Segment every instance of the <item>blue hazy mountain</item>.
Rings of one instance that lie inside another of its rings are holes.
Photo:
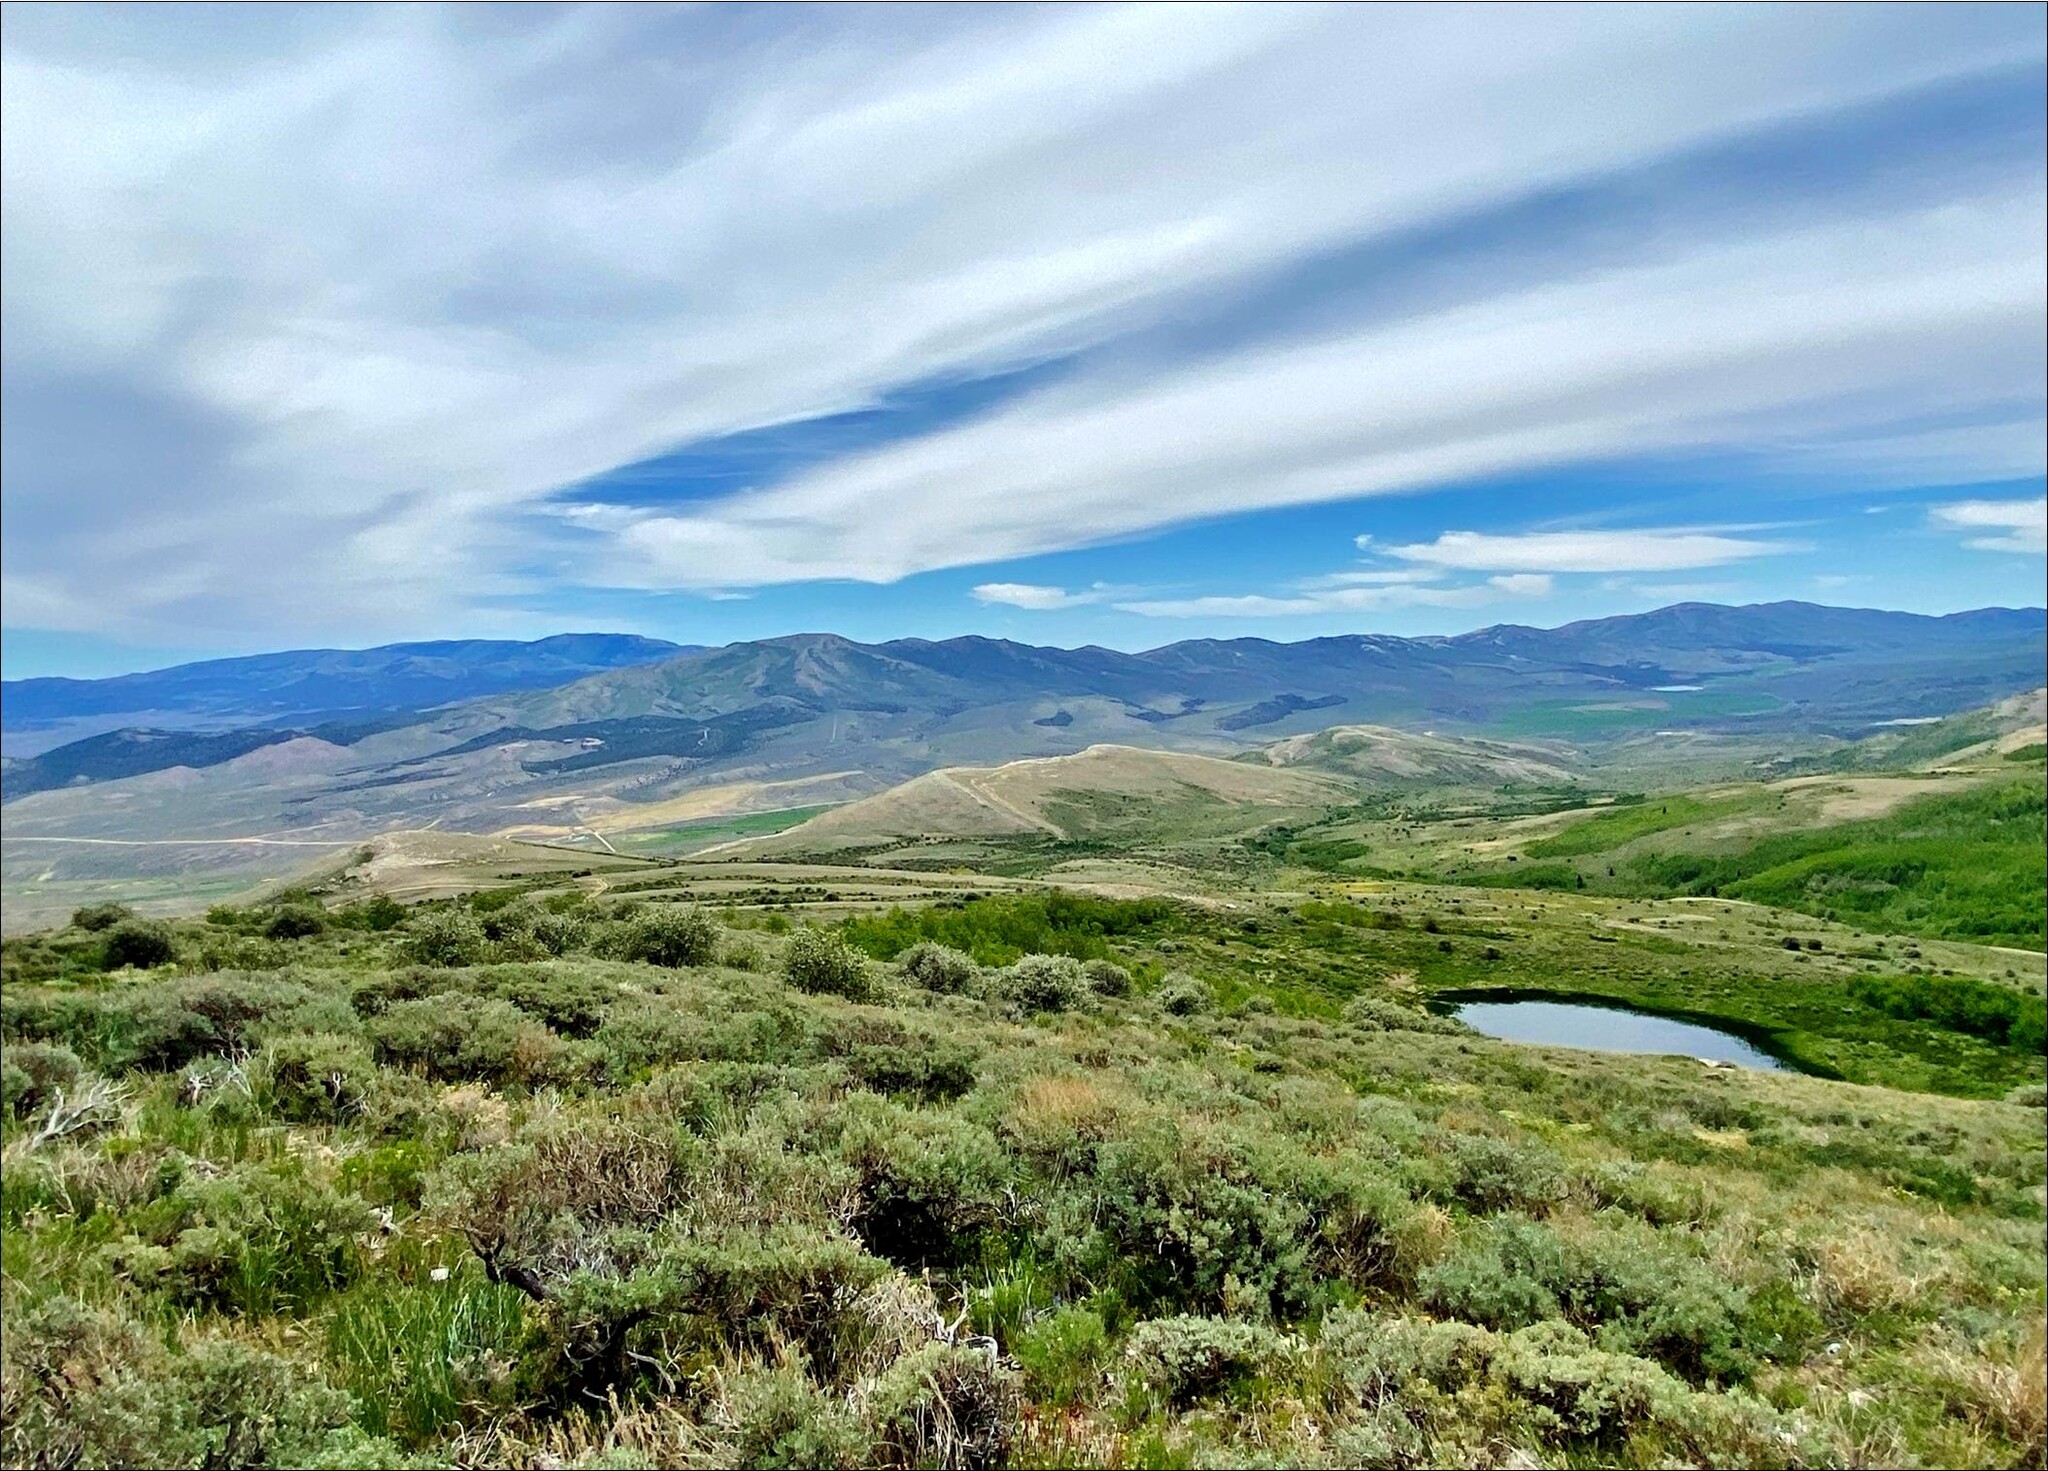
[[[358,650],[312,649],[212,660],[103,679],[35,678],[0,683],[0,722],[10,737],[30,736],[21,746],[50,744],[32,740],[36,732],[60,732],[69,739],[130,725],[216,729],[272,723],[356,719],[552,685],[685,652],[686,646],[630,634],[563,634],[534,641],[467,640],[402,643]]]
[[[1987,609],[1940,617],[1784,603],[1739,607],[1693,604],[1545,629],[1504,624],[1453,637],[1340,636],[1285,643],[1256,639],[1186,641],[1139,653],[1043,647],[980,637],[862,644],[833,634],[805,634],[692,650],[626,637],[577,636],[525,645],[426,645],[223,661],[106,681],[28,681],[6,690],[10,729],[19,717],[17,688],[41,700],[32,716],[106,719],[143,701],[170,701],[213,724],[206,731],[138,720],[6,765],[6,797],[122,779],[180,766],[204,770],[301,734],[361,753],[331,795],[354,811],[400,813],[415,799],[513,801],[515,792],[611,774],[640,801],[743,769],[749,779],[852,770],[875,782],[954,762],[1059,754],[1104,741],[1215,752],[1333,726],[1363,723],[1585,745],[1682,731],[1848,737],[1984,705],[2048,681],[2048,611]],[[476,769],[491,751],[519,753],[486,779]]]

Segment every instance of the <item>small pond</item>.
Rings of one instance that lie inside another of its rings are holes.
[[[1442,1010],[1487,1036],[1517,1042],[1658,1055],[1674,1054],[1768,1070],[1783,1070],[1786,1065],[1734,1033],[1708,1025],[1640,1012],[1615,1004],[1598,1005],[1529,999],[1493,1000],[1447,998]]]

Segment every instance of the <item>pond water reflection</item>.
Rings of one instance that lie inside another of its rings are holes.
[[[1485,1035],[1509,1041],[1648,1054],[1675,1054],[1769,1070],[1783,1070],[1786,1065],[1737,1035],[1711,1026],[1636,1011],[1620,1006],[1519,999],[1504,1001],[1458,1001],[1446,1008],[1448,1013]]]

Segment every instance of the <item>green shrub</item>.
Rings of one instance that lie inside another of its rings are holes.
[[[918,1113],[878,1098],[852,1094],[838,1119],[838,1157],[851,1167],[857,1188],[851,1225],[869,1251],[908,1269],[970,1260],[979,1248],[981,1234],[1001,1220],[1013,1174],[1004,1150],[988,1129],[951,1115]]]
[[[326,1385],[289,1360],[240,1343],[224,1341],[200,1345],[174,1363],[174,1394],[188,1407],[183,1417],[189,1434],[202,1447],[195,1463],[203,1467],[294,1467],[312,1465],[333,1434],[348,1424],[354,1408],[348,1396]]]
[[[1438,1310],[1497,1329],[1513,1330],[1557,1317],[1596,1334],[1601,1349],[1654,1358],[1689,1378],[1739,1379],[1748,1372],[1752,1360],[1741,1340],[1748,1307],[1748,1295],[1705,1262],[1671,1249],[1655,1231],[1641,1223],[1564,1238],[1528,1218],[1509,1213],[1483,1222],[1448,1260],[1421,1273],[1422,1300]]]
[[[1470,1029],[1452,1018],[1437,1016],[1421,1009],[1404,1005],[1376,996],[1360,995],[1346,1003],[1342,1016],[1346,1023],[1366,1031],[1407,1031],[1443,1035],[1468,1033]]]
[[[405,957],[417,964],[446,967],[470,966],[479,963],[485,957],[488,941],[481,925],[472,915],[453,908],[418,910],[407,919],[402,949]]]
[[[269,1110],[278,1118],[305,1123],[347,1123],[364,1117],[385,1088],[368,1043],[359,1037],[330,1034],[284,1036],[272,1042],[261,1056],[258,1077]]]
[[[1213,1005],[1213,995],[1207,983],[1185,972],[1173,971],[1165,976],[1155,996],[1157,1003],[1163,1011],[1176,1016],[1191,1016],[1208,1011]]]
[[[495,1084],[555,1082],[550,1070],[560,1057],[561,1042],[546,1028],[506,1001],[448,992],[425,999],[395,1002],[367,1025],[381,1062],[415,1068],[441,1081],[476,1080]]]
[[[123,968],[152,969],[169,963],[176,958],[176,946],[169,926],[159,922],[127,918],[118,922],[106,931],[102,951],[102,968],[111,971]]]
[[[644,909],[625,921],[613,940],[617,957],[670,968],[706,965],[715,958],[720,931],[717,924],[696,907],[661,906]]]
[[[167,1195],[134,1214],[137,1239],[165,1254],[151,1257],[165,1290],[177,1302],[258,1316],[304,1309],[353,1282],[365,1266],[364,1236],[376,1223],[369,1205],[305,1176],[295,1162],[273,1166],[242,1165],[213,1177],[187,1176]]]
[[[1027,1012],[1070,1011],[1084,1002],[1090,989],[1079,962],[1067,956],[1028,955],[990,978],[995,993]]]
[[[1091,988],[1099,995],[1110,998],[1120,998],[1128,995],[1131,987],[1131,974],[1126,968],[1110,960],[1097,958],[1087,961],[1083,966],[1083,972]]]
[[[1997,985],[1963,977],[1917,976],[1894,979],[1860,978],[1850,981],[1850,994],[1859,1001],[1896,1018],[1929,1020],[1941,1027],[1981,1038],[1993,1044],[2039,1055],[2048,1039],[2048,1004],[2042,998]]]
[[[407,913],[405,907],[387,894],[378,893],[342,906],[328,916],[333,923],[348,928],[372,932],[386,932],[397,928],[404,923]]]
[[[1335,1311],[1325,1319],[1318,1347],[1353,1402],[1372,1410],[1400,1400],[1412,1385],[1422,1384],[1452,1394],[1485,1378],[1498,1342],[1496,1336],[1471,1324],[1388,1317],[1361,1309],[1349,1308]]]
[[[72,927],[91,932],[100,932],[137,917],[132,909],[122,904],[108,902],[82,906],[74,911],[71,920]]]
[[[23,1466],[267,1468],[407,1464],[392,1446],[367,1439],[349,1428],[351,1401],[287,1359],[236,1342],[202,1339],[183,1354],[167,1354],[159,1341],[108,1313],[58,1295],[9,1314],[5,1336],[7,1414],[0,1426],[0,1463]]]
[[[899,972],[906,980],[927,990],[939,993],[955,994],[967,991],[980,975],[980,968],[969,955],[942,944],[926,940],[910,947],[898,959]]]
[[[201,938],[198,966],[206,972],[275,970],[286,964],[290,956],[285,943],[250,935],[234,934],[223,936],[209,934]]]
[[[1108,1334],[1101,1316],[1089,1308],[1069,1305],[1043,1317],[1012,1339],[1010,1347],[1023,1372],[1031,1399],[1057,1407],[1085,1405],[1099,1388],[1108,1349]]]
[[[834,1036],[830,1044],[834,1052],[845,1060],[852,1082],[878,1093],[907,1096],[924,1103],[944,1102],[962,1096],[974,1087],[976,1054],[964,1046],[929,1029],[888,1018],[866,1019]]]
[[[754,941],[741,937],[732,939],[719,950],[716,963],[726,968],[749,972],[761,971],[766,961],[761,948]]]
[[[483,972],[476,978],[479,989],[509,1002],[563,1036],[587,1038],[599,1028],[619,994],[617,986],[565,968],[509,967]]]
[[[323,933],[327,927],[327,916],[317,905],[294,903],[278,907],[264,924],[263,933],[266,938],[277,940],[289,940],[314,936]]]
[[[791,935],[784,957],[783,971],[788,984],[806,993],[839,995],[853,1001],[867,1001],[874,997],[874,985],[865,956],[850,947],[839,935],[808,926]]]
[[[845,923],[848,940],[880,959],[891,959],[920,941],[936,941],[970,954],[980,964],[1002,966],[1030,953],[1065,954],[1081,960],[1108,955],[1106,937],[1142,934],[1171,924],[1177,916],[1173,904],[1159,899],[1113,900],[1057,890],[1048,893],[983,895],[960,902],[944,902],[915,909],[892,908],[884,914],[855,916]]]
[[[845,1402],[818,1389],[798,1369],[744,1370],[723,1380],[721,1402],[714,1420],[724,1432],[725,1444],[720,1460],[735,1466],[751,1468],[815,1468],[819,1471],[846,1471],[872,1464],[869,1436]]]
[[[4,1109],[9,1114],[22,1118],[40,1110],[60,1090],[71,1090],[77,1083],[82,1070],[80,1060],[69,1048],[50,1044],[21,1042],[8,1044],[0,1052],[0,1063],[5,1063]]]
[[[585,939],[583,926],[575,916],[555,913],[525,899],[486,915],[480,922],[485,935],[497,948],[499,956],[504,959],[533,960],[570,954]]]
[[[1229,1133],[1194,1137],[1163,1119],[1100,1140],[1075,1164],[1083,1166],[1048,1203],[1042,1239],[1062,1269],[1091,1281],[1114,1285],[1140,1308],[1160,1304],[1196,1311],[1236,1310],[1248,1304],[1272,1312],[1300,1311],[1329,1288],[1320,1264],[1312,1208],[1288,1178],[1299,1166],[1298,1158],[1265,1158]]]
[[[1018,1407],[1014,1377],[994,1367],[984,1355],[935,1342],[904,1356],[888,1367],[875,1386],[869,1402],[869,1416],[886,1453],[886,1464],[914,1467],[994,1468],[1009,1461]]]
[[[248,1046],[260,1031],[308,1005],[313,993],[297,982],[258,976],[221,975],[168,981],[65,998],[44,1017],[45,1035],[60,1039],[102,1071],[117,1072],[134,1066],[156,1071],[175,1070],[200,1057]]]
[[[1537,1214],[1563,1197],[1565,1185],[1564,1162],[1552,1151],[1541,1144],[1514,1144],[1488,1136],[1456,1132],[1443,1136],[1440,1146],[1442,1159],[1449,1173],[1446,1188],[1451,1197],[1478,1211],[1490,1213],[1516,1209]]]
[[[1569,1278],[1565,1246],[1551,1229],[1525,1217],[1508,1215],[1494,1218],[1450,1259],[1422,1272],[1419,1285],[1423,1301],[1436,1310],[1492,1328],[1509,1330],[1561,1315],[1558,1290]]]
[[[1293,1358],[1298,1346],[1294,1339],[1262,1324],[1217,1317],[1179,1316],[1142,1322],[1130,1336],[1125,1352],[1129,1375],[1159,1401],[1179,1409],[1249,1387],[1253,1381],[1279,1371]]]

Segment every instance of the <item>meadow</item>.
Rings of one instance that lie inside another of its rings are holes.
[[[170,922],[94,906],[63,929],[5,942],[0,1459],[19,1465],[356,1466],[2042,1465],[2044,1120],[2038,982],[1980,946],[1884,941],[1763,907],[1383,883],[1199,901],[1022,887],[893,905],[760,881],[719,907],[677,901],[657,874],[632,894],[542,876],[423,905],[304,892]],[[1753,1019],[1812,1067],[1896,1086],[1488,1041],[1423,1004],[1472,984],[1597,991]]]

